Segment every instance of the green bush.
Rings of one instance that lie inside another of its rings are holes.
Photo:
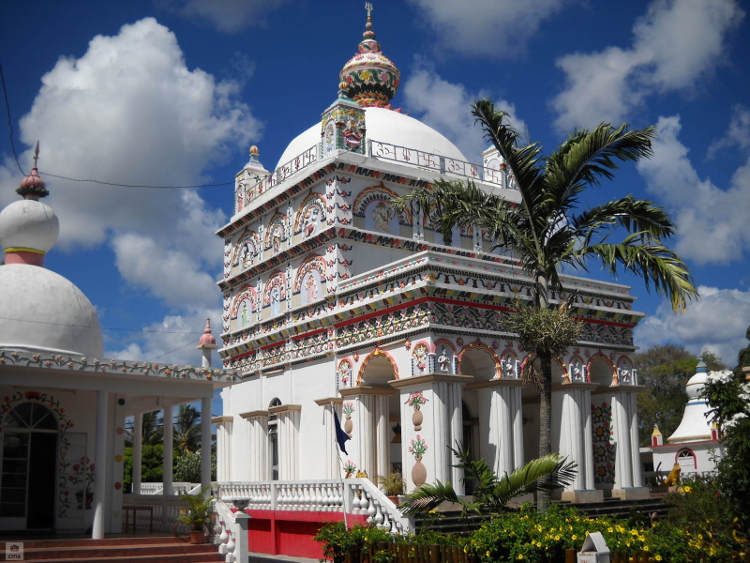
[[[387,531],[381,530],[373,525],[367,526],[356,525],[347,530],[343,522],[324,524],[313,539],[325,545],[323,549],[325,558],[336,563],[343,563],[347,554],[357,557],[372,546],[382,544],[389,544],[393,543],[393,538]],[[381,554],[375,553],[376,561],[384,563],[391,560],[385,550],[377,550]]]

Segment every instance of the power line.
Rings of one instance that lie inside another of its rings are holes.
[[[113,187],[131,188],[140,189],[194,189],[220,187],[234,184],[234,180],[215,183],[188,185],[169,185],[147,184],[131,184],[107,181],[90,178],[76,178],[44,171],[39,172],[49,177],[84,183],[91,183]],[[8,127],[10,144],[14,159],[22,176],[28,175],[24,171],[20,163],[15,146],[13,125],[5,80],[1,63],[0,66],[0,82],[2,86],[4,100]]]
[[[142,328],[106,327],[100,327],[105,330],[132,332],[157,333],[184,334],[203,334],[203,330],[166,330]],[[21,322],[51,326],[55,326],[71,328],[93,328],[93,325],[75,325],[68,323],[62,323],[30,319],[9,317],[0,315],[0,320],[5,320],[15,322]]]

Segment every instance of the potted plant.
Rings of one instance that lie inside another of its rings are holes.
[[[395,505],[399,505],[398,495],[402,495],[404,492],[404,484],[400,473],[396,472],[395,473],[391,473],[387,476],[380,476],[379,481],[385,494]]]
[[[197,495],[184,494],[179,498],[186,504],[181,509],[178,517],[178,521],[190,527],[190,544],[206,543],[206,537],[205,531],[211,520],[213,512],[212,507],[213,497],[202,489]]]

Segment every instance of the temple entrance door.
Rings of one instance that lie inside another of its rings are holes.
[[[58,429],[56,419],[50,410],[38,404],[29,402],[20,404],[8,413],[3,421],[2,450],[2,472],[0,484],[0,529],[54,529],[55,491]]]

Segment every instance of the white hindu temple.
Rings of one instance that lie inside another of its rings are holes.
[[[492,250],[491,241],[478,229],[455,231],[447,242],[420,208],[395,214],[388,206],[393,198],[443,177],[469,181],[514,203],[521,201],[512,178],[494,147],[483,152],[481,164],[473,163],[441,133],[389,105],[399,85],[400,71],[382,52],[369,16],[357,53],[341,69],[338,97],[321,113],[321,119],[292,139],[271,171],[262,166],[257,146],[250,149],[250,161],[236,175],[234,215],[217,233],[225,242],[224,252],[222,345],[219,352],[225,367],[240,371],[242,382],[222,390],[223,416],[218,418],[218,480],[245,484],[251,508],[268,508],[269,483],[341,479],[344,464],[366,474],[375,486],[379,477],[400,471],[410,491],[424,481],[449,481],[463,494],[465,484],[448,448],[461,442],[503,474],[538,455],[538,391],[521,377],[533,358],[520,349],[517,337],[507,326],[517,300],[530,300],[531,282],[512,255]],[[575,292],[575,316],[585,323],[580,341],[554,364],[553,448],[578,463],[578,477],[562,496],[580,502],[601,500],[605,493],[632,499],[646,494],[638,461],[637,375],[632,362],[634,327],[644,315],[634,310],[628,286],[563,275],[564,292],[553,296],[554,303]],[[346,442],[348,455],[339,454],[334,438],[334,409],[351,441]],[[250,525],[269,516],[256,512]]]
[[[176,512],[164,510],[168,500],[174,510],[178,508],[172,481],[172,411],[177,404],[200,400],[204,413],[210,413],[213,389],[231,383],[232,375],[220,369],[211,369],[207,362],[214,337],[207,333],[198,344],[204,352],[204,366],[198,367],[103,359],[102,331],[94,306],[71,281],[44,267],[44,258],[58,238],[59,222],[53,209],[39,200],[49,193],[37,170],[38,143],[33,170],[16,191],[23,197],[0,211],[0,243],[4,247],[5,261],[0,267],[0,309],[3,319],[0,330],[0,531],[25,531],[57,533],[80,533],[88,530],[94,538],[121,531],[132,505],[123,501],[125,418],[134,417],[134,490],[137,496],[141,487],[141,413],[162,409],[164,417],[164,449],[165,453],[163,499],[152,499],[151,517],[168,530],[173,528]],[[201,480],[207,487],[210,483],[210,416],[202,417],[201,444],[207,451],[202,457]]]

